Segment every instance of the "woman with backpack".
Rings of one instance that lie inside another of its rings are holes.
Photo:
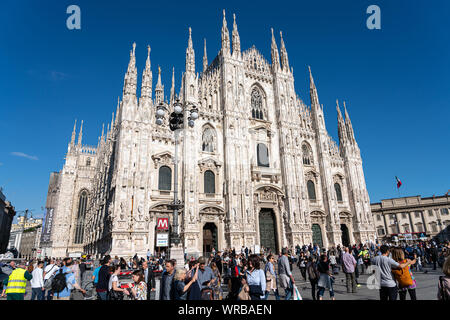
[[[411,300],[417,300],[416,295],[416,281],[414,277],[410,266],[407,266],[402,269],[393,269],[392,272],[395,278],[398,283],[399,293],[400,300],[406,300],[406,293],[408,292],[410,296]],[[392,251],[392,259],[400,264],[402,264],[406,262],[404,249],[400,248],[394,248]]]
[[[320,275],[317,269],[317,266],[316,261],[314,255],[310,255],[306,268],[311,287],[312,296],[313,300],[317,300],[316,288],[318,281]]]
[[[326,254],[322,254],[320,257],[320,260],[317,266],[317,270],[319,271],[320,275],[318,282],[318,289],[319,287],[318,296],[319,300],[323,300],[323,296],[325,292],[326,289],[329,289],[330,297],[333,300],[335,300],[333,286],[334,279],[331,272],[330,267],[330,263]]]
[[[299,255],[298,261],[297,264],[304,279],[306,282],[306,269],[307,259],[304,252],[302,250]]]

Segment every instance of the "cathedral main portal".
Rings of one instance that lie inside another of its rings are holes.
[[[263,247],[267,250],[271,250],[273,254],[278,252],[276,232],[276,228],[275,215],[273,209],[261,209],[259,216],[259,221],[260,243],[261,247]]]

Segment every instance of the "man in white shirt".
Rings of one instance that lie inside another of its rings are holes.
[[[59,269],[54,259],[51,259],[49,264],[45,267],[43,275],[44,275],[44,283],[54,276]],[[47,300],[52,300],[53,298],[53,294],[50,289],[47,292]],[[43,294],[45,297],[45,292]]]
[[[32,278],[30,281],[32,289],[32,293],[31,300],[35,300],[36,297],[37,299],[38,300],[45,300],[43,299],[45,288],[44,290],[43,269],[44,264],[43,261],[39,261],[37,264],[36,268],[33,270],[32,274]]]

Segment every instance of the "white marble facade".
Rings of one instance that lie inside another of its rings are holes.
[[[221,50],[212,62],[208,63],[205,43],[202,72],[197,74],[191,29],[186,52],[186,67],[179,92],[175,93],[174,79],[167,103],[177,98],[188,110],[193,104],[199,108],[200,116],[193,127],[182,131],[179,149],[179,196],[185,205],[179,216],[181,237],[187,252],[200,253],[211,248],[203,246],[210,235],[203,227],[212,230],[215,246],[218,250],[234,247],[274,244],[276,249],[320,241],[324,247],[350,242],[375,241],[376,234],[359,150],[347,110],[343,119],[338,106],[339,148],[328,133],[324,121],[324,107],[320,104],[316,87],[310,70],[310,106],[306,105],[295,92],[293,72],[289,65],[288,54],[281,34],[280,51],[272,31],[271,64],[254,47],[241,52],[239,35],[235,18],[231,37],[224,14],[221,36]],[[167,206],[173,200],[174,135],[166,125],[160,127],[155,124],[156,104],[165,100],[160,68],[156,87],[152,88],[152,71],[149,48],[139,97],[137,93],[137,69],[134,43],[124,83],[123,96],[110,123],[99,139],[97,147],[82,146],[82,131],[76,144],[76,127],[73,132],[61,177],[52,233],[53,256],[63,256],[76,250],[99,255],[107,253],[120,256],[145,255],[148,249],[155,251],[156,222],[158,217],[168,217],[172,223],[172,212]],[[160,190],[159,179],[161,169],[172,172],[170,190]],[[268,212],[269,220],[260,221],[261,211]],[[87,196],[86,204],[80,199]]]

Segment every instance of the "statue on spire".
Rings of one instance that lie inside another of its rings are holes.
[[[238,31],[236,20],[236,16],[237,15],[233,14],[233,22],[232,41],[232,52],[233,56],[239,56],[241,52],[240,37]]]
[[[190,72],[195,73],[195,53],[193,48],[192,35],[192,30],[190,26],[189,28],[189,33],[188,46],[186,50],[186,72]]]
[[[204,48],[203,65],[203,72],[205,72],[208,66],[207,50],[206,45],[206,37],[204,40]]]
[[[157,105],[163,101],[164,101],[164,86],[162,85],[161,78],[161,69],[159,65],[158,67],[158,81],[155,88],[155,104]]]
[[[278,49],[274,35],[273,28],[271,28],[272,37],[271,48],[271,52],[272,66],[275,71],[276,71],[279,69],[280,65]]]
[[[141,93],[141,98],[146,98],[150,100],[151,100],[152,96],[152,75],[151,64],[150,55],[151,49],[149,44],[147,48],[148,50],[148,54],[145,67],[142,78]]]
[[[174,105],[173,104],[175,100],[175,78],[174,80],[175,75],[174,70],[174,66],[173,68],[172,77],[172,81],[170,93],[170,105]]]
[[[224,55],[229,55],[230,51],[230,43],[229,32],[227,26],[226,18],[225,13],[225,8],[223,11],[223,23],[221,35],[222,44],[222,48],[221,48],[223,56]]]
[[[136,61],[135,54],[136,43],[133,43],[133,48],[130,52],[130,59],[126,75],[125,74],[123,93],[124,96],[131,95],[136,95],[137,79]]]
[[[78,138],[78,142],[77,144],[80,148],[82,144],[82,138],[83,132],[82,134],[83,126],[83,119],[81,122],[80,130]]]
[[[75,121],[72,134],[71,139],[71,143],[69,143],[73,146],[75,145],[76,131],[76,127],[77,119],[75,119]]]
[[[283,38],[282,31],[280,31],[281,43],[280,51],[281,57],[281,65],[282,69],[286,72],[289,72],[289,63],[287,51],[285,45]]]

